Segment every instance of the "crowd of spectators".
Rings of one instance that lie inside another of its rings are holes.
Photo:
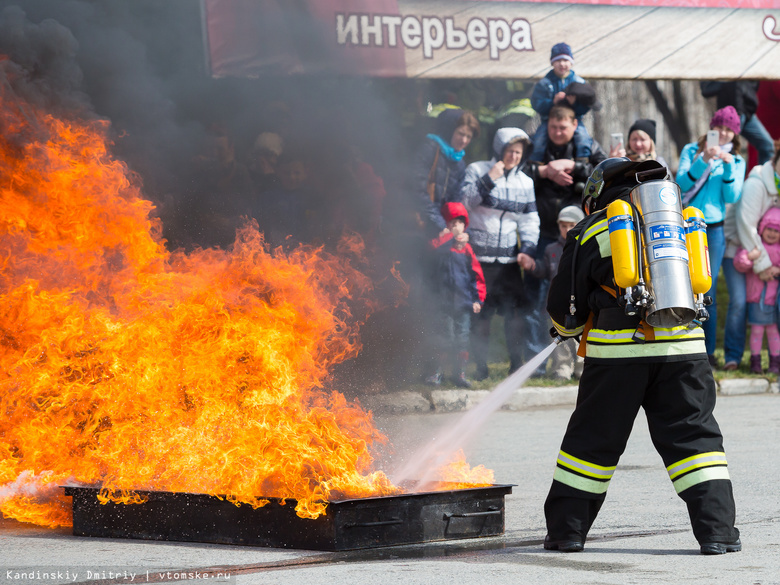
[[[297,132],[283,103],[250,144],[239,150],[225,127],[211,126],[192,181],[195,186],[181,219],[192,238],[181,245],[229,247],[242,223],[254,220],[270,248],[288,249],[301,244],[332,247],[346,230],[362,236],[369,253],[384,257],[386,267],[399,260],[401,277],[409,286],[408,313],[397,312],[368,331],[365,352],[382,355],[391,338],[416,356],[399,371],[382,372],[409,382],[412,374],[438,386],[451,364],[454,384],[468,388],[466,363],[473,363],[470,378],[482,381],[490,376],[494,317],[501,317],[509,369],[492,372],[502,376],[515,371],[550,343],[546,298],[567,231],[582,219],[581,192],[594,167],[608,157],[626,157],[637,162],[654,158],[667,167],[683,193],[683,203],[704,211],[713,279],[709,320],[704,325],[709,362],[717,368],[718,319],[717,282],[722,267],[728,292],[723,348],[723,368],[731,371],[741,366],[748,324],[751,328],[751,370],[760,372],[761,341],[753,338],[768,333],[770,371],[780,371],[780,341],[764,317],[761,323],[750,303],[774,306],[776,294],[762,296],[758,282],[771,283],[780,274],[766,213],[780,206],[780,164],[771,137],[757,116],[756,82],[702,82],[702,95],[716,97],[718,106],[709,125],[719,136],[714,143],[704,135],[681,150],[678,168],[674,170],[658,155],[656,120],[637,118],[622,137],[605,150],[586,128],[582,116],[601,107],[593,87],[574,72],[572,47],[560,42],[551,49],[551,71],[533,87],[530,101],[514,100],[507,115],[498,117],[493,127],[480,122],[476,113],[449,104],[439,109],[400,177],[384,174],[369,163],[364,149],[337,131],[320,136]],[[579,375],[582,363],[573,349],[564,345],[535,374],[566,380]],[[484,160],[468,161],[467,147],[482,134],[492,149]],[[757,149],[759,164],[747,174],[746,147],[741,136]],[[387,197],[389,178],[393,196]]]
[[[383,179],[366,160],[357,140],[343,128],[344,122],[334,115],[317,118],[314,114],[293,119],[286,104],[276,102],[266,106],[268,123],[261,127],[248,145],[238,145],[233,132],[223,125],[213,124],[207,128],[200,153],[191,165],[194,169],[171,237],[173,245],[186,247],[229,247],[235,239],[237,229],[254,220],[270,249],[289,249],[300,244],[334,247],[344,231],[358,233],[368,245],[376,240],[386,191]]]

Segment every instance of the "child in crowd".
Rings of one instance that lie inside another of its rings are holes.
[[[558,240],[547,245],[544,250],[544,255],[535,264],[531,274],[537,278],[551,280],[556,275],[561,256],[568,232],[584,218],[584,213],[578,206],[566,206],[559,212],[557,221],[559,229],[559,236]],[[567,342],[559,345],[551,356],[551,373],[553,377],[563,380],[569,380],[573,376],[579,379],[583,368],[583,360],[576,355],[576,347],[572,344]]]
[[[748,312],[748,322],[750,326],[750,371],[754,373],[763,373],[761,362],[761,351],[765,331],[767,337],[769,353],[769,373],[780,373],[780,332],[778,332],[776,303],[778,292],[778,281],[774,278],[765,283],[753,270],[753,262],[759,258],[761,252],[757,247],[750,251],[740,248],[734,258],[734,267],[741,272],[746,273],[746,293]],[[780,266],[780,208],[772,207],[767,211],[759,222],[758,231],[765,249],[773,266]]]
[[[591,85],[587,83],[571,69],[574,61],[571,47],[565,43],[558,43],[551,49],[551,62],[552,68],[545,77],[535,84],[531,98],[532,107],[540,116],[541,122],[533,138],[533,149],[530,157],[530,161],[541,161],[548,142],[547,125],[549,113],[553,106],[563,102],[574,109],[578,125],[574,135],[575,158],[590,158],[592,140],[582,121],[582,117],[591,109],[600,110],[601,106]]]
[[[469,222],[468,212],[462,203],[448,202],[442,208],[441,212],[446,224],[446,233],[432,241],[436,254],[436,275],[435,282],[438,289],[438,303],[442,320],[440,324],[443,331],[439,341],[439,358],[435,373],[425,380],[432,385],[440,385],[442,381],[442,370],[450,360],[454,365],[454,382],[458,387],[469,388],[471,384],[466,377],[465,370],[468,360],[469,337],[472,313],[479,313],[486,296],[485,281],[481,266],[468,242],[468,236],[465,232]]]

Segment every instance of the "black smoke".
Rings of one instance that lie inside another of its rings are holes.
[[[142,179],[144,196],[155,204],[169,248],[229,247],[242,216],[253,216],[270,236],[281,223],[280,233],[300,231],[303,239],[335,248],[338,232],[344,227],[364,235],[371,249],[365,270],[376,280],[383,304],[393,306],[403,288],[389,271],[397,262],[402,278],[414,278],[414,262],[424,241],[415,239],[405,182],[410,149],[402,134],[402,113],[397,106],[411,86],[409,81],[326,75],[266,76],[259,78],[212,78],[207,70],[199,2],[188,0],[16,0],[0,0],[0,52],[12,62],[14,93],[59,115],[110,120],[114,154]],[[364,330],[365,350],[358,363],[344,368],[355,387],[370,385],[370,377],[379,377],[391,385],[410,382],[410,372],[419,366],[417,347],[423,347],[425,326],[405,308],[381,311]],[[308,188],[319,201],[310,224],[287,226],[288,208],[283,205],[287,190],[274,175],[269,191],[276,196],[264,199],[257,196],[256,140],[264,131],[282,136],[285,144],[278,165],[306,161]],[[352,171],[354,159],[368,164],[386,191],[379,218]],[[340,223],[329,233],[330,219],[336,209]],[[227,171],[221,158],[228,152],[234,159]]]

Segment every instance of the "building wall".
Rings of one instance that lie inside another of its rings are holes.
[[[672,169],[676,170],[679,158],[679,152],[660,112],[644,81],[632,80],[590,80],[603,106],[602,111],[589,113],[584,121],[595,138],[608,151],[611,133],[622,132],[626,141],[628,130],[637,118],[648,118],[656,120],[657,126],[656,146],[658,154],[665,159]],[[715,108],[714,101],[703,98],[700,93],[698,81],[682,81],[682,87],[687,118],[690,130],[688,141],[693,141],[706,132],[709,126],[709,121]],[[657,85],[668,99],[671,109],[674,110],[672,82],[660,80]]]

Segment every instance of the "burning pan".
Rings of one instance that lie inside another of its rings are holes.
[[[500,535],[504,533],[504,495],[511,493],[512,485],[492,485],[484,487],[334,501],[328,503],[326,514],[314,520],[301,518],[295,514],[295,501],[288,499],[285,506],[272,497],[266,506],[255,509],[248,505],[237,506],[219,497],[200,494],[161,492],[138,492],[149,499],[143,504],[100,504],[97,498],[99,487],[65,487],[65,496],[72,496],[73,535],[80,536],[198,542],[334,551]]]

